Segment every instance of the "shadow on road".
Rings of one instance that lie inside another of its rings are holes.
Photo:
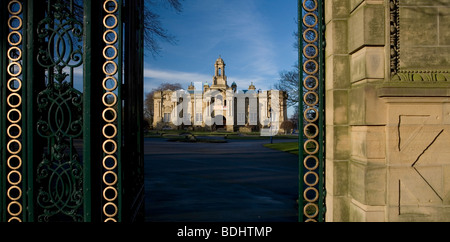
[[[230,140],[225,143],[201,143],[169,142],[162,138],[146,138],[145,143],[145,155],[146,221],[195,222],[293,222],[297,221],[298,173],[298,156],[262,147],[268,140]]]

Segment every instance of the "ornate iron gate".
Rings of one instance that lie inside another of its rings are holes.
[[[299,221],[324,221],[325,209],[325,189],[324,180],[325,148],[324,101],[324,90],[325,86],[324,77],[324,54],[325,50],[324,31],[324,27],[323,0],[299,0],[299,33],[299,100],[299,130],[303,131],[303,135],[299,135],[299,152],[299,165],[300,169],[299,174]]]
[[[143,196],[144,192],[143,171],[143,137],[141,132],[143,93],[143,55],[142,0],[106,0],[102,1],[74,0],[11,0],[0,2],[0,77],[1,83],[0,130],[0,221],[132,221],[143,219]]]

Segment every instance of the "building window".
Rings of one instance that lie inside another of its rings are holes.
[[[165,123],[170,122],[170,113],[164,113],[164,122],[167,122]]]
[[[240,122],[245,122],[245,113],[238,113],[237,121]]]
[[[202,122],[203,121],[202,118],[202,113],[196,113],[196,120],[195,118],[196,122]]]
[[[250,122],[252,123],[256,123],[257,121],[257,113],[250,113]]]

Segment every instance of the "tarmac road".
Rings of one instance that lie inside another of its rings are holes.
[[[151,222],[297,222],[298,172],[298,159],[295,155],[266,148],[262,146],[270,140],[230,140],[226,143],[197,143],[169,142],[162,138],[145,138],[145,153],[146,221]],[[274,140],[274,142],[284,142],[293,140]]]

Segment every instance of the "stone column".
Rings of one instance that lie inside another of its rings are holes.
[[[326,28],[325,37],[327,43],[325,57],[326,70],[325,74],[326,84],[326,91],[325,95],[326,105],[326,186],[327,193],[326,200],[327,211],[325,221],[347,221],[349,212],[348,203],[348,170],[350,142],[349,135],[348,112],[348,98],[350,85],[348,43],[347,39],[348,33],[349,0],[325,0],[325,18]]]
[[[326,170],[327,208],[326,221],[450,221],[450,50],[450,0],[431,1],[411,0],[325,0],[326,33]]]

